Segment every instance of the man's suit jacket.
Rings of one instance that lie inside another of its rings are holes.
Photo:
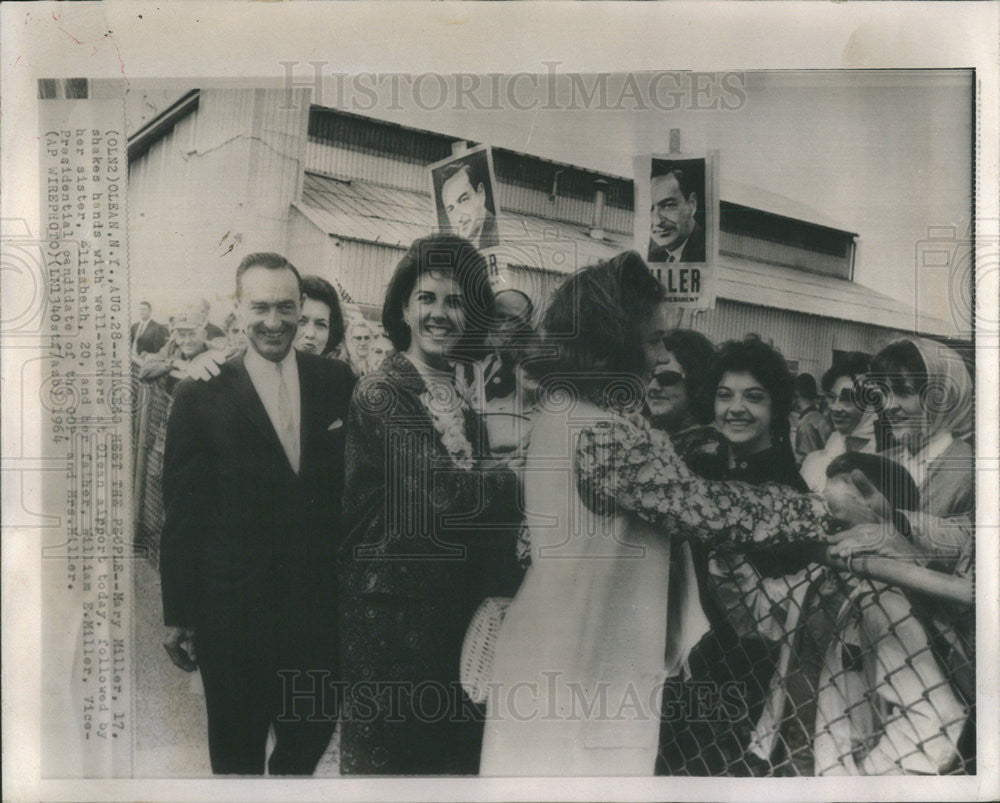
[[[681,256],[677,261],[683,263],[703,263],[706,259],[706,245],[704,229],[696,223],[684,246]],[[669,261],[667,249],[658,245],[650,238],[648,249],[648,263],[664,263]]]
[[[169,335],[168,328],[154,320],[150,319],[145,329],[136,342],[136,334],[140,324],[136,323],[132,324],[130,331],[130,343],[134,344],[135,351],[139,354],[159,352],[167,342]]]
[[[355,380],[347,364],[297,352],[301,397],[301,455],[299,475],[294,472],[240,355],[223,364],[219,375],[208,381],[185,380],[178,385],[169,420],[164,455],[164,496],[166,519],[161,542],[160,566],[165,625],[192,627],[210,643],[248,643],[259,637],[293,645],[318,640],[334,649],[336,584],[335,556],[344,477],[344,425]]]
[[[474,244],[477,249],[486,249],[498,247],[500,241],[497,221],[495,215],[487,210],[477,241]]]

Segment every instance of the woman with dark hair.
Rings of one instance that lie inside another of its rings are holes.
[[[740,341],[730,341],[722,345],[711,365],[704,386],[707,403],[711,404],[714,426],[724,437],[728,447],[723,470],[725,478],[753,483],[778,482],[800,491],[808,490],[799,475],[789,435],[789,421],[794,391],[794,380],[782,355],[755,335],[750,335]]]
[[[543,321],[538,355],[528,365],[539,381],[541,397],[525,465],[525,509],[531,544],[531,566],[502,624],[494,659],[481,773],[497,775],[652,775],[656,760],[663,681],[680,669],[688,651],[705,631],[705,620],[698,607],[690,562],[681,571],[687,582],[677,587],[671,574],[671,535],[679,531],[693,538],[763,544],[822,538],[827,514],[822,501],[773,484],[754,489],[744,484],[712,484],[693,475],[680,461],[667,435],[651,427],[641,412],[654,363],[648,355],[663,348],[664,290],[637,253],[629,252],[577,272],[555,291]]]
[[[912,517],[913,545],[939,569],[970,577],[973,563],[971,523],[974,513],[973,452],[970,443],[974,421],[974,396],[972,380],[964,360],[949,346],[918,337],[906,337],[891,343],[873,358],[869,383],[862,391],[881,407],[895,444],[883,454],[901,464],[917,481],[922,501],[920,515]],[[874,533],[870,542],[853,539],[850,546],[861,551],[893,549],[893,545],[880,541]]]
[[[396,350],[378,370],[361,378],[354,394],[347,429],[344,519],[348,536],[341,549],[341,649],[343,676],[348,688],[341,734],[341,770],[347,774],[467,774],[477,772],[483,716],[463,693],[459,680],[460,653],[465,631],[476,608],[488,595],[512,595],[521,577],[514,550],[520,514],[517,474],[503,463],[487,460],[489,448],[482,423],[455,390],[454,360],[477,354],[493,300],[484,259],[467,241],[451,235],[438,235],[416,240],[399,263],[389,285],[383,309],[383,325]]]
[[[890,343],[873,358],[868,383],[861,391],[881,407],[896,445],[883,453],[907,470],[919,488],[920,506],[918,512],[904,512],[905,522],[898,521],[890,494],[873,482],[868,497],[877,519],[842,536],[833,551],[841,556],[872,553],[918,561],[971,581],[974,564],[974,455],[969,441],[974,427],[974,396],[972,379],[963,358],[948,346],[912,335]],[[885,725],[879,739],[866,734],[865,746],[870,748],[855,758],[841,758],[833,771],[855,774],[880,774],[896,772],[935,773],[950,771],[959,757],[971,762],[975,752],[975,717],[965,712],[975,707],[974,656],[975,608],[943,604],[912,596],[889,608],[883,593],[875,606],[868,599],[862,606],[869,642],[892,655],[877,668],[872,690],[901,712]],[[938,666],[947,667],[947,682]]]
[[[834,365],[823,374],[821,384],[827,403],[833,430],[823,448],[808,455],[802,463],[800,473],[810,489],[816,492],[822,492],[827,480],[826,469],[832,460],[847,452],[875,453],[877,444],[875,412],[867,407],[865,398],[860,392],[869,368],[869,359],[864,353],[852,352],[834,361]]]
[[[787,673],[774,674],[775,667],[782,668],[788,663],[784,660],[812,575],[804,570],[806,559],[797,548],[746,551],[724,543],[710,553],[708,563],[709,612],[713,626],[713,636],[699,647],[699,663],[709,666],[716,682],[734,681],[742,685],[744,706],[751,717],[733,724],[732,737],[745,748],[743,759],[754,772],[765,771],[771,758],[771,745],[764,738],[772,724],[763,705],[770,698],[772,710],[783,697]],[[708,438],[705,453],[692,458],[692,465],[707,476],[753,484],[776,483],[801,493],[808,490],[800,477],[790,438],[789,417],[793,405],[794,380],[781,353],[755,335],[724,343],[711,363],[704,386],[705,406],[711,406],[714,430],[723,438],[718,448]],[[774,645],[784,640],[781,653]],[[779,609],[785,616],[773,616]]]
[[[296,350],[327,356],[337,348],[344,338],[344,321],[338,297],[334,288],[330,283],[318,276],[306,275],[301,278],[303,301],[295,344]]]
[[[704,423],[704,412],[701,405],[703,385],[706,379],[706,372],[716,353],[716,347],[706,336],[696,331],[687,329],[673,329],[665,334],[662,340],[663,351],[658,357],[646,394],[646,405],[653,426],[671,433],[676,433],[693,426]]]

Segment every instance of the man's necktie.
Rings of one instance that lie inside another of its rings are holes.
[[[292,408],[291,396],[282,369],[282,363],[275,363],[278,376],[278,407],[279,429],[278,434],[289,461],[296,474],[299,470],[299,445],[295,430]]]
[[[677,261],[676,256],[672,253],[668,253],[667,258],[667,262],[669,263],[673,263]]]

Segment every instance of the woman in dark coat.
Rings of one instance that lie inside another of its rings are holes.
[[[341,770],[346,774],[476,774],[482,736],[482,714],[465,695],[459,683],[459,659],[465,631],[477,606],[486,596],[513,595],[521,578],[514,551],[519,513],[517,473],[490,459],[483,425],[454,389],[454,361],[476,358],[493,303],[484,258],[466,241],[447,234],[416,240],[398,266],[390,284],[383,309],[383,325],[396,350],[377,371],[365,376],[357,386],[347,427],[345,509],[347,539],[341,550],[341,650],[343,675],[347,688],[341,735]]]
[[[805,556],[800,545],[767,550],[743,551],[721,547],[708,552],[698,543],[692,545],[702,587],[702,602],[713,628],[692,653],[690,665],[695,683],[737,684],[741,691],[741,716],[731,721],[666,723],[661,735],[660,774],[709,775],[770,773],[766,761],[749,749],[750,734],[763,706],[779,649],[758,631],[767,605],[775,601],[768,595],[778,592],[777,602],[788,606],[793,590],[782,577],[802,569]],[[808,491],[798,471],[789,436],[789,419],[793,396],[793,378],[779,352],[752,334],[742,340],[725,342],[711,358],[699,389],[701,408],[695,415],[713,423],[708,427],[692,427],[675,434],[674,441],[692,470],[708,479],[744,481],[755,486],[775,482],[801,492]]]
[[[768,688],[781,661],[780,646],[794,628],[790,621],[798,618],[812,575],[804,568],[812,555],[799,546],[743,553],[716,549],[709,562],[710,585],[714,598],[725,613],[725,622],[713,621],[719,657],[726,663],[724,675],[745,684],[745,699],[750,717],[736,727],[756,721],[765,697],[781,693]],[[724,343],[712,363],[705,386],[715,430],[724,437],[717,468],[720,478],[753,484],[778,483],[801,492],[809,491],[797,468],[790,437],[789,417],[793,406],[794,380],[780,352],[753,334],[741,340]],[[781,742],[797,764],[807,763],[809,747],[806,731],[782,732]],[[753,773],[772,773],[767,763],[774,758],[767,747],[754,742],[741,758]],[[801,689],[801,677],[781,678],[794,698],[809,698],[813,689]],[[812,716],[809,699],[796,699],[799,717]],[[772,616],[775,609],[785,612],[784,629]],[[757,724],[755,738],[764,726]],[[742,742],[748,735],[742,731],[739,738]]]

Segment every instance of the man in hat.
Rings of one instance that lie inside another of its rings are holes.
[[[139,372],[140,379],[152,381],[168,373],[175,381],[187,377],[189,368],[195,358],[209,349],[205,324],[205,319],[199,303],[192,304],[181,304],[169,316],[169,337],[166,343],[158,352],[146,355],[142,362]]]

